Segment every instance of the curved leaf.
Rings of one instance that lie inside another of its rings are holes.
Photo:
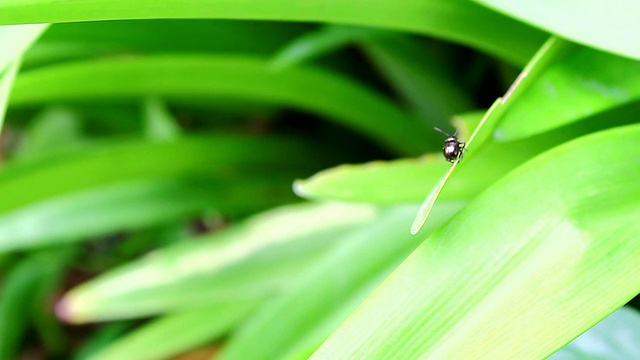
[[[582,120],[599,113],[637,101],[640,97],[640,62],[624,58],[581,46],[569,46],[561,55],[541,68],[539,76],[504,113],[494,135],[499,140],[512,140],[530,136]]]
[[[230,184],[209,178],[165,178],[122,182],[56,197],[25,206],[0,216],[0,252],[86,240],[116,230],[129,230],[160,223],[166,221],[199,215],[213,209],[227,213],[232,213],[238,210],[251,211],[281,203],[288,198],[281,192],[288,192],[288,178],[276,177],[267,181],[253,182],[246,179],[234,181]]]
[[[6,66],[8,67],[3,71],[0,68],[0,128],[1,130],[4,123],[4,118],[11,89],[14,82],[15,77],[18,71],[19,66],[18,62]]]
[[[386,99],[366,88],[348,79],[319,69],[295,68],[279,72],[270,72],[267,61],[249,56],[219,56],[173,55],[81,62],[47,67],[22,73],[16,80],[11,99],[11,106],[30,105],[65,100],[108,99],[127,99],[155,95],[170,99],[189,99],[232,98],[282,104],[323,114],[341,124],[358,130],[385,143],[392,148],[408,154],[421,154],[424,140],[434,136],[430,130]]]
[[[265,303],[231,339],[220,355],[220,359],[228,360],[237,359],[306,359],[319,345],[397,265],[418,245],[405,229],[409,226],[410,219],[417,207],[404,205],[385,210],[370,222],[341,235],[341,240],[316,263],[308,267],[286,293]],[[460,209],[461,203],[446,203],[437,208],[432,222],[426,227],[431,231],[448,219]],[[279,331],[271,331],[276,325]]]
[[[235,20],[231,21],[206,19],[155,19],[151,20],[128,20],[73,23],[54,23],[25,54],[23,64],[25,68],[68,59],[118,54],[123,55],[157,53],[238,53],[269,56],[275,51],[294,39],[299,33],[309,28],[309,24]]]
[[[640,30],[637,19],[637,15],[640,11],[640,6],[636,0],[622,0],[608,1],[602,0],[590,1],[587,6],[583,3],[568,1],[540,0],[521,1],[499,0],[475,0],[475,1],[522,20],[528,23],[577,42],[633,58],[640,59],[640,45],[637,40],[637,35]]]
[[[310,159],[317,159],[303,143],[291,139],[250,137],[227,134],[207,137],[186,137],[169,142],[131,141],[114,142],[77,151],[61,153],[28,161],[16,162],[0,171],[0,214],[45,199],[123,181],[148,179],[155,177],[188,176],[214,176],[221,180],[225,179],[230,181],[237,178],[239,170],[268,171],[307,167]]]
[[[72,148],[75,146],[79,147],[83,146],[82,142],[83,134],[81,127],[81,118],[78,113],[66,107],[53,106],[44,109],[32,119],[25,131],[21,140],[17,147],[13,150],[12,157],[12,161],[18,160],[23,161],[30,158],[36,158],[43,155]]]
[[[16,62],[39,36],[47,29],[48,25],[45,24],[31,25],[0,26],[0,47],[2,51],[0,54],[0,73],[6,69],[10,64]]]
[[[544,39],[543,33],[472,3],[462,0],[450,0],[445,2],[437,0],[409,0],[405,1],[379,0],[364,3],[358,0],[307,0],[303,2],[296,0],[209,1],[197,0],[185,0],[178,2],[171,0],[139,0],[133,8],[130,3],[120,0],[105,0],[62,2],[53,2],[49,0],[31,0],[28,4],[21,0],[4,0],[0,5],[0,24],[37,23],[46,22],[50,23],[123,19],[176,18],[206,18],[313,21],[384,27],[417,32],[459,42],[479,48],[517,63],[525,63]]]
[[[364,39],[360,42],[362,48],[397,91],[428,124],[432,126],[443,127],[455,115],[472,108],[472,101],[461,91],[459,83],[459,74],[454,74],[445,64],[445,59],[439,58],[420,41],[409,36],[397,36],[379,36],[374,38]]]
[[[29,326],[29,313],[34,310],[28,305],[33,305],[33,301],[38,298],[42,299],[40,291],[42,286],[53,277],[57,277],[62,270],[67,266],[72,254],[67,248],[44,253],[33,254],[19,262],[7,275],[3,282],[2,295],[0,299],[0,344],[0,359],[12,359],[18,357],[18,347]]]
[[[208,343],[212,340],[223,335],[236,325],[241,320],[248,316],[255,308],[258,301],[246,301],[223,306],[210,307],[169,315],[149,323],[121,337],[97,352],[86,358],[86,360],[108,360],[112,359],[127,360],[159,360],[166,359]]]
[[[271,60],[270,65],[273,70],[279,71],[299,64],[358,41],[376,37],[393,35],[394,33],[382,29],[356,26],[334,25],[328,25],[318,30],[303,35],[293,41],[279,51]]]
[[[640,124],[600,132],[562,145],[543,154],[514,171],[479,196],[444,226],[431,235],[318,350],[312,358],[364,358],[393,356],[403,358],[427,357],[431,359],[475,358],[544,358],[589,328],[640,292],[640,243],[636,241],[640,228],[637,215],[640,211],[640,162],[618,161],[640,156],[640,147],[636,140],[640,134]]]
[[[145,258],[113,271],[78,287],[69,292],[59,306],[59,315],[68,321],[81,322],[127,317],[139,317],[164,311],[206,306],[214,304],[228,305],[238,301],[266,298],[278,292],[299,276],[300,271],[311,264],[340,239],[339,234],[372,218],[378,212],[372,207],[334,204],[302,204],[275,209],[253,217],[241,224],[193,241],[183,241],[179,245],[158,251]]]

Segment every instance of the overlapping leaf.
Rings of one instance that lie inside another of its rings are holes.
[[[88,2],[51,2],[47,0],[35,0],[27,4],[20,0],[4,0],[0,6],[0,24],[36,23],[43,22],[67,22],[122,19],[177,18],[207,18],[312,21],[377,26],[418,32],[471,45],[518,63],[524,63],[544,40],[543,33],[477,5],[463,0],[452,0],[445,2],[437,0],[414,0],[402,2],[383,0],[365,3],[355,0],[310,0],[303,2],[295,0],[265,0],[242,2],[188,0],[177,2],[169,0],[155,1],[150,0],[138,1],[135,7],[121,0],[103,0]]]
[[[590,1],[588,7],[581,3],[548,0],[544,1],[474,0],[475,1],[536,26],[547,30],[568,39],[619,54],[640,59],[640,46],[635,35],[640,30],[636,16],[640,11],[640,7],[635,0],[624,0],[606,1],[602,0]]]
[[[593,134],[554,148],[517,169],[478,197],[450,222],[430,236],[333,335],[315,354],[313,358],[413,357],[424,356],[435,359],[468,358],[544,358],[619,307],[640,291],[639,271],[640,247],[636,239],[640,229],[636,218],[640,208],[640,189],[636,180],[640,173],[640,164],[611,160],[629,156],[640,156],[640,146],[632,140],[640,136],[640,126],[633,125]]]
[[[225,306],[241,300],[264,299],[282,290],[294,279],[298,278],[301,271],[340,239],[339,234],[354,226],[368,220],[377,213],[374,208],[334,204],[322,205],[305,204],[277,209],[255,217],[242,224],[193,242],[187,242],[161,251],[85,284],[69,293],[60,308],[60,314],[69,321],[78,322],[126,317],[138,317],[160,312],[219,304]]]
[[[252,56],[210,56],[172,55],[82,62],[46,67],[21,74],[14,87],[11,104],[15,106],[21,106],[68,100],[109,99],[128,99],[156,95],[172,100],[207,101],[211,99],[237,99],[267,103],[276,103],[307,110],[324,115],[342,125],[356,129],[386,144],[393,149],[410,155],[422,153],[424,137],[429,135],[430,131],[391,102],[373,91],[347,78],[318,69],[308,68],[297,68],[275,73],[269,70],[267,61]]]

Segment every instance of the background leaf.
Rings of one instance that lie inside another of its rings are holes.
[[[356,0],[328,2],[315,0],[303,3],[293,0],[268,0],[252,1],[250,7],[241,2],[230,3],[219,1],[204,6],[201,0],[192,0],[176,3],[166,0],[160,2],[147,0],[138,2],[134,8],[120,1],[102,0],[89,3],[52,3],[45,0],[38,0],[28,5],[18,0],[6,0],[0,6],[0,24],[49,22],[62,22],[119,19],[178,18],[213,18],[312,21],[378,26],[414,31],[460,42],[503,56],[511,61],[523,63],[544,39],[544,35],[540,32],[478,6],[462,0],[449,1],[445,3],[436,0],[399,3],[387,1],[376,1],[365,6]]]
[[[606,318],[582,335],[549,357],[550,360],[564,360],[583,359],[587,360],[610,359],[632,359],[640,356],[640,347],[635,340],[640,336],[639,332],[640,328],[640,315],[637,311],[630,307],[622,307],[614,312]]]
[[[409,206],[405,205],[386,210],[370,222],[354,230],[343,234],[338,244],[313,266],[308,269],[291,287],[289,291],[265,304],[230,341],[220,355],[222,359],[244,359],[307,358],[313,351],[347,316],[397,265],[417,244],[405,230],[409,225],[408,221],[416,209],[413,205]],[[448,203],[439,208],[433,222],[427,230],[432,230],[460,209],[460,204]],[[278,323],[280,331],[268,332],[273,323]]]
[[[514,2],[502,0],[474,0],[478,2],[543,29],[580,43],[633,58],[640,59],[640,48],[633,34],[639,29],[635,16],[640,11],[640,7],[634,0],[594,1],[587,6],[581,6],[577,3],[549,1],[534,1]],[[567,21],[567,19],[580,19],[580,21]]]
[[[186,241],[106,274],[71,291],[60,306],[60,315],[71,322],[82,322],[125,317],[138,317],[165,311],[205,306],[222,303],[224,307],[240,301],[263,299],[281,291],[299,276],[300,270],[314,261],[339,241],[339,234],[372,218],[376,213],[375,209],[361,206],[332,204],[321,205],[303,204],[273,210],[249,219],[245,223],[194,241]],[[194,290],[199,294],[193,297]]]
[[[512,140],[530,136],[588,118],[596,114],[637,101],[640,95],[640,79],[637,75],[640,68],[640,62],[624,58],[585,47],[574,46],[564,50],[563,54],[552,62],[543,70],[536,82],[525,90],[521,100],[516,102],[506,110],[501,122],[496,130],[495,136],[501,140]]]
[[[275,73],[269,70],[267,62],[259,58],[230,56],[157,56],[140,58],[82,62],[48,67],[22,74],[15,85],[11,105],[21,106],[67,100],[110,99],[127,99],[143,97],[153,94],[173,100],[206,101],[211,98],[232,98],[282,104],[319,113],[386,143],[393,149],[415,155],[422,151],[424,138],[431,135],[430,131],[384,98],[348,79],[317,69],[294,69]],[[91,81],[81,81],[90,77]]]

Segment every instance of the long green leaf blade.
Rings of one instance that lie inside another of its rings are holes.
[[[229,168],[238,170],[259,167],[259,169],[285,169],[298,166],[303,167],[314,157],[309,149],[301,143],[292,139],[251,137],[227,134],[212,136],[186,137],[169,142],[133,141],[119,141],[68,153],[55,154],[49,157],[40,157],[31,161],[17,162],[5,168],[0,174],[0,214],[41,200],[109,184],[120,181],[147,179],[153,177],[192,176],[217,176],[221,179],[233,179],[229,174]]]
[[[415,206],[404,205],[387,209],[371,221],[356,229],[342,234],[340,241],[315,264],[309,267],[297,282],[286,293],[266,303],[230,341],[219,357],[225,360],[257,359],[307,358],[319,345],[357,306],[415,247],[414,239],[403,230],[408,226],[411,214],[415,211]],[[435,229],[459,210],[462,203],[446,203],[437,209],[429,230]],[[280,331],[269,331],[276,325]]]
[[[637,16],[640,11],[640,5],[635,0],[624,0],[606,1],[602,0],[590,1],[587,7],[583,3],[548,0],[544,1],[474,0],[494,9],[571,40],[601,49],[640,60],[640,45],[637,40],[636,35],[640,29],[638,25]],[[579,21],[568,21],[568,19],[579,19]]]
[[[640,157],[640,147],[635,140],[640,134],[640,125],[633,125],[600,132],[572,141],[549,151],[520,167],[486,191],[423,243],[315,354],[314,358],[361,358],[395,356],[402,358],[426,357],[436,359],[544,358],[621,306],[640,291],[640,273],[637,266],[640,256],[640,244],[636,241],[640,226],[636,217],[640,210],[640,190],[637,179],[640,174],[640,162],[612,161],[612,159]]]
[[[357,0],[309,0],[302,2],[295,0],[212,1],[194,0],[185,0],[178,2],[170,0],[138,0],[135,7],[123,0],[105,0],[62,2],[53,2],[49,0],[32,0],[27,3],[22,0],[5,0],[0,5],[0,24],[34,23],[49,22],[53,23],[101,20],[167,18],[202,18],[313,21],[384,27],[418,32],[475,46],[518,63],[524,63],[544,40],[543,33],[472,3],[462,0],[450,0],[445,2],[437,0],[416,0],[404,1],[380,0],[364,3]]]
[[[566,44],[565,40],[565,48],[557,58],[549,62],[546,67],[541,69],[538,79],[522,92],[522,96],[507,109],[495,133],[496,138],[509,141],[530,136],[593,117],[595,115],[633,103],[640,99],[640,62],[584,47]]]
[[[153,321],[123,336],[96,353],[88,357],[87,360],[108,360],[112,359],[127,360],[159,360],[166,359],[195,348],[223,335],[251,313],[259,302],[255,301],[248,301],[221,306],[217,306],[183,312],[169,315]]]
[[[4,70],[12,63],[20,59],[25,52],[49,26],[45,24],[39,25],[28,24],[30,25],[0,26],[0,48],[3,50],[0,53],[0,73]]]
[[[271,71],[266,60],[249,56],[235,56],[171,55],[81,62],[47,67],[26,72],[20,75],[16,81],[11,99],[11,106],[31,105],[60,101],[76,101],[92,99],[130,99],[154,94],[170,100],[182,100],[237,99],[287,105],[321,114],[344,126],[351,127],[385,143],[391,148],[406,154],[420,155],[424,147],[424,140],[432,136],[432,132],[390,101],[371,90],[347,78],[320,69],[308,68],[296,68],[278,72]]]
[[[193,241],[186,240],[179,244],[156,252],[155,256],[141,259],[107,273],[74,289],[66,295],[59,307],[60,316],[71,322],[83,322],[128,317],[138,317],[161,312],[181,310],[215,304],[228,304],[238,300],[263,299],[281,291],[299,276],[300,271],[311,264],[340,239],[339,235],[351,228],[371,220],[378,213],[373,207],[326,203],[328,204],[303,204],[277,208],[255,216],[242,223]]]

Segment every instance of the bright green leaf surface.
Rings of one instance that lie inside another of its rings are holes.
[[[282,104],[319,113],[341,124],[358,130],[385,143],[390,147],[405,153],[416,155],[424,151],[423,141],[434,136],[432,131],[423,126],[392,103],[369,89],[346,78],[318,69],[296,68],[278,72],[269,71],[268,61],[252,57],[226,56],[184,56],[154,56],[137,58],[82,62],[47,67],[26,72],[20,75],[16,81],[11,99],[11,105],[31,105],[66,100],[111,99],[127,99],[156,95],[171,99],[204,100],[214,98],[232,98]]]
[[[235,21],[203,19],[154,19],[152,20],[127,20],[53,24],[41,38],[25,54],[23,67],[27,67],[45,64],[55,61],[86,57],[117,54],[121,55],[159,53],[237,53],[269,56],[275,51],[294,39],[299,33],[309,28],[309,24],[233,20]]]
[[[357,0],[261,0],[224,1],[182,0],[140,0],[133,5],[127,0],[105,0],[62,2],[47,0],[4,0],[0,5],[0,24],[89,21],[95,20],[166,18],[202,18],[313,21],[385,27],[422,33],[474,46],[517,63],[524,63],[544,40],[543,33],[478,5],[462,0],[406,0],[402,1],[382,0],[364,2]]]
[[[151,256],[106,274],[71,291],[66,297],[60,313],[67,320],[76,322],[132,316],[138,317],[159,312],[217,303],[228,304],[238,300],[261,299],[281,290],[299,276],[301,270],[308,266],[339,240],[339,234],[352,227],[371,219],[377,212],[372,207],[334,204],[319,205],[313,204],[303,204],[276,209],[254,217],[239,225],[192,242],[186,241],[177,246],[156,252]]]
[[[573,46],[556,59],[547,64],[537,80],[523,91],[517,102],[513,102],[505,112],[495,134],[496,138],[503,140],[513,140],[533,135],[581,120],[610,109],[631,103],[640,99],[640,62],[628,59],[580,46]]]
[[[224,360],[239,359],[296,359],[307,358],[313,351],[358,305],[416,246],[415,238],[410,236],[406,230],[417,207],[412,205],[395,207],[382,213],[371,222],[355,230],[342,234],[341,239],[319,262],[307,270],[290,290],[283,295],[267,303],[230,341],[219,357]],[[431,231],[436,228],[461,208],[460,204],[448,203],[436,210],[433,222],[429,224],[427,231]],[[279,331],[270,331],[275,325]]]
[[[637,218],[640,208],[640,190],[637,179],[640,174],[640,162],[614,161],[640,157],[640,148],[636,140],[640,134],[640,126],[634,125],[601,132],[570,142],[547,152],[514,171],[478,197],[443,227],[430,236],[332,336],[314,355],[314,359],[395,357],[410,358],[422,356],[434,359],[544,358],[618,308],[640,291],[640,244],[636,241],[640,228]]]
[[[223,335],[249,314],[256,307],[257,301],[248,301],[222,306],[209,307],[182,313],[172,314],[151,322],[135,330],[119,339],[95,354],[87,358],[87,360],[161,360],[193,349]]]
[[[15,26],[0,26],[0,49],[3,49],[0,53],[0,72],[4,71],[9,65],[19,59],[34,41],[47,29],[48,25],[19,25]]]
[[[308,179],[295,181],[294,189],[298,195],[313,199],[326,199],[387,204],[422,201],[431,188],[435,186],[450,165],[443,159],[441,154],[432,154],[414,159],[402,159],[390,161],[380,161],[357,165],[343,165],[323,171]],[[474,196],[516,167],[537,154],[554,146],[589,131],[590,128],[572,128],[561,131],[555,131],[544,135],[507,143],[488,141],[480,148],[475,150],[471,161],[466,157],[460,162],[455,175],[451,177],[441,195],[442,199],[467,199]],[[483,113],[470,113],[463,116],[465,123],[476,124]],[[600,122],[606,119],[595,119]]]
[[[4,122],[4,118],[7,107],[8,100],[15,77],[19,66],[17,62],[8,66],[4,71],[0,70],[0,131]]]
[[[214,209],[230,213],[238,210],[251,211],[282,202],[286,197],[282,194],[278,194],[278,184],[282,190],[288,191],[288,187],[281,187],[288,182],[286,178],[276,177],[270,181],[252,182],[246,179],[229,183],[209,178],[175,179],[165,178],[149,180],[123,182],[57,197],[29,205],[8,213],[0,215],[0,251],[5,251],[84,240],[107,233],[116,229],[121,230],[134,229],[167,221],[201,214],[206,210]],[[252,199],[248,205],[246,199]]]
[[[640,314],[634,308],[628,307],[622,307],[610,315],[595,326],[551,356],[548,360],[598,360],[621,359],[635,359],[640,358],[640,343],[636,340],[640,338]]]
[[[100,329],[90,336],[75,353],[74,360],[87,360],[89,357],[105,348],[119,338],[124,335],[124,333],[132,327],[134,321],[123,321],[119,322],[115,322],[110,324],[106,324]]]
[[[633,58],[640,59],[640,44],[637,40],[637,35],[640,30],[637,16],[640,12],[640,3],[634,0],[591,0],[588,4],[578,1],[531,0],[525,1],[497,0],[474,0],[478,2],[533,25],[577,42]]]
[[[16,163],[3,169],[0,173],[0,214],[37,201],[116,182],[157,177],[200,175],[207,175],[231,181],[237,178],[239,170],[250,168],[254,171],[273,171],[273,169],[291,169],[300,166],[304,167],[314,156],[300,143],[291,139],[250,137],[227,134],[207,137],[187,137],[170,142],[128,141],[115,142],[78,151]]]

